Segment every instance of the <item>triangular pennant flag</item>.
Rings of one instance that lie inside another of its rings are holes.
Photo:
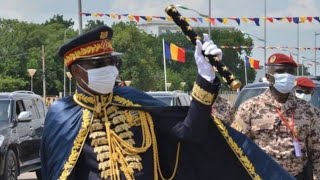
[[[228,24],[228,19],[227,18],[223,18],[223,24]]]
[[[201,22],[199,23],[203,23],[203,18],[196,18]]]
[[[248,21],[248,18],[244,17],[242,17],[241,20],[245,23],[249,22]]]
[[[306,19],[306,17],[300,17],[300,21],[301,23],[305,23]]]
[[[147,20],[146,16],[140,16],[140,18],[146,21],[147,21]]]
[[[196,18],[192,17],[190,18],[196,22],[198,22]]]
[[[116,19],[116,15],[114,14],[110,14],[110,17],[114,19]]]
[[[216,18],[221,24],[223,21],[223,19],[221,18]]]
[[[267,18],[266,18],[269,22],[273,23],[273,18],[269,17]]]
[[[273,18],[279,21],[280,21],[284,18],[280,17],[275,17],[277,18]]]
[[[229,18],[236,21],[239,26],[240,24],[240,18]]]
[[[160,16],[158,18],[163,20],[167,20],[165,19],[167,18]]]
[[[139,16],[133,16],[136,21],[139,22],[140,18]]]
[[[215,18],[210,18],[210,23],[213,25],[215,25]]]
[[[297,24],[300,22],[300,18],[298,17],[293,17],[293,22]]]
[[[147,20],[147,22],[151,22],[152,21],[152,17],[150,16],[146,16]]]
[[[293,22],[292,21],[292,17],[286,17],[289,23]]]
[[[320,22],[320,18],[318,17],[314,17],[314,19],[318,21],[319,22]]]
[[[260,26],[259,19],[260,18],[248,18],[253,21],[254,21],[257,26]]]
[[[118,15],[118,19],[121,19],[121,15],[119,13]]]
[[[82,13],[86,16],[91,16],[91,13]]]
[[[134,21],[134,19],[133,15],[128,15],[128,18],[131,20],[129,21]]]
[[[92,16],[97,17],[98,17],[98,13],[92,13]]]
[[[313,18],[311,17],[307,17],[307,20],[311,23]]]

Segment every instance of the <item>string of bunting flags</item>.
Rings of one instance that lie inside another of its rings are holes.
[[[260,26],[260,21],[264,21],[265,18],[269,23],[279,22],[296,23],[294,24],[303,23],[311,23],[315,22],[320,23],[320,17],[318,16],[315,17],[311,16],[301,16],[299,17],[233,17],[219,18],[197,17],[185,17],[187,22],[193,21],[197,23],[202,23],[206,22],[209,23],[209,22],[214,25],[218,22],[223,24],[227,24],[231,22],[235,22],[239,25],[242,23],[248,23],[253,22],[255,25]],[[168,16],[143,16],[127,14],[117,14],[113,13],[111,14],[99,13],[93,12],[95,13],[86,13],[84,12],[80,15],[86,16],[101,17],[106,16],[104,17],[109,17],[116,20],[119,20],[123,18],[127,18],[131,21],[134,21],[139,22],[142,20],[147,21],[145,22],[150,22],[154,20],[161,20],[172,21],[172,18]]]
[[[280,46],[274,47],[270,46],[266,46],[266,49],[273,49],[280,50],[284,49],[289,50],[310,50],[314,51],[316,50],[320,50],[320,48],[316,47],[318,48],[304,47],[296,47]],[[221,45],[223,46],[219,46],[219,48],[224,49],[229,49],[227,48],[232,49],[264,49],[264,46],[227,46]]]

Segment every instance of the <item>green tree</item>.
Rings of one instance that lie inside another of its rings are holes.
[[[63,15],[56,14],[58,15],[55,15],[51,18],[50,19],[45,21],[44,25],[55,24],[61,24],[65,27],[63,28],[67,28],[74,25],[74,21],[70,18],[69,20],[65,20],[63,17]]]
[[[100,26],[103,25],[105,25],[103,21],[97,20],[88,20],[85,26],[85,31],[87,31]]]

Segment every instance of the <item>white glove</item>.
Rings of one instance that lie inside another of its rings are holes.
[[[204,43],[202,46],[202,42],[200,40],[196,40],[195,54],[194,54],[196,62],[198,69],[198,73],[205,79],[210,82],[214,82],[213,81],[215,78],[215,73],[212,66],[205,58],[205,56],[203,56],[202,51],[204,51],[204,54],[207,55],[214,55],[218,57],[220,60],[222,57],[222,51],[210,40],[209,39],[207,34],[204,34]]]

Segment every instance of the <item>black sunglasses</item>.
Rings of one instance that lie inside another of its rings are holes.
[[[301,93],[308,94],[312,94],[313,91],[309,90],[306,90],[299,89],[295,90],[296,93],[303,94]]]
[[[119,56],[112,56],[108,55],[110,56],[95,57],[85,58],[77,60],[76,63],[81,66],[88,69],[93,68],[97,68],[111,65],[116,66],[120,66],[121,60]]]

